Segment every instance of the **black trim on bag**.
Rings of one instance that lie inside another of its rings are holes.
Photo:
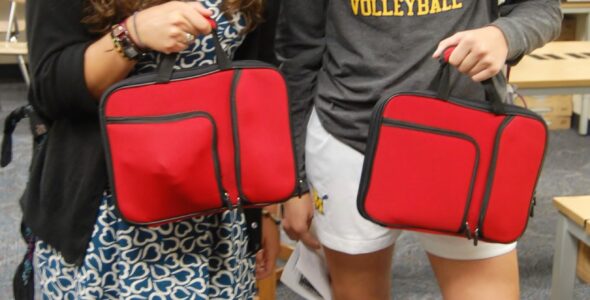
[[[537,176],[537,178],[533,187],[533,192],[531,198],[529,202],[528,217],[526,217],[526,221],[523,230],[515,240],[517,240],[524,235],[531,216],[532,218],[531,212],[535,204],[536,190],[542,171],[546,157],[547,148],[549,141],[549,136],[550,135],[546,134],[545,139],[545,144],[543,149],[542,158]],[[479,231],[481,236],[481,240],[496,243],[500,243],[509,244],[515,242],[502,242],[491,239],[485,237],[483,231],[483,223],[485,220],[485,216],[486,212],[483,212],[480,216],[480,221],[478,225]],[[494,156],[496,156],[496,148],[499,148],[499,137],[497,137],[495,142],[494,149]],[[542,121],[546,133],[548,133],[548,128],[546,122]],[[487,209],[487,202],[486,204],[486,211]],[[502,128],[503,131],[506,128]],[[489,199],[485,200],[489,202]],[[507,123],[505,127],[508,125]]]
[[[194,69],[174,70],[169,81],[164,83],[158,83],[159,78],[157,72],[146,73],[130,77],[116,83],[109,87],[102,95],[99,105],[99,111],[102,133],[102,138],[104,142],[105,152],[108,156],[108,139],[105,132],[106,130],[105,123],[106,105],[112,94],[122,89],[138,87],[156,84],[167,84],[171,82],[186,80],[197,78],[220,72],[227,71],[247,69],[270,69],[282,75],[281,71],[273,65],[257,60],[241,60],[232,62],[228,68],[221,68],[218,64],[214,64]],[[294,189],[291,196],[285,199],[280,199],[275,202],[283,202],[301,193],[301,185],[304,184],[299,177],[297,156],[293,128],[293,120],[290,112],[292,99],[288,98],[290,137],[292,142],[295,179]],[[262,203],[256,204],[252,203],[248,203],[248,207],[262,207],[268,205],[268,203]],[[288,96],[289,88],[283,79]],[[106,158],[110,161],[110,155]],[[109,169],[109,176],[112,173]],[[230,204],[231,200],[227,199]]]
[[[478,223],[476,228],[479,229],[479,235],[483,237],[483,229],[482,227],[485,216],[491,195],[497,163],[500,141],[503,133],[506,128],[514,118],[513,116],[509,116],[504,118],[497,131],[494,142],[494,146],[491,158],[490,165],[487,176],[484,195],[481,205],[478,219]]]
[[[115,202],[115,213],[127,222],[132,224],[141,225],[151,225],[164,223],[177,220],[220,212],[231,206],[231,201],[226,197],[226,193],[222,183],[220,164],[217,147],[217,126],[213,118],[209,113],[202,111],[188,112],[157,116],[110,117],[105,117],[103,113],[99,116],[101,117],[102,137],[105,148],[105,152],[107,171],[109,175],[110,187],[112,196]],[[212,152],[215,176],[220,194],[220,208],[197,212],[171,218],[150,222],[137,222],[129,220],[120,212],[119,208],[115,182],[115,178],[113,169],[111,149],[107,133],[107,125],[112,124],[134,124],[163,123],[173,121],[180,121],[195,118],[205,118],[209,120],[212,126]]]
[[[464,225],[467,219],[473,196],[473,192],[480,160],[480,150],[476,141],[470,136],[459,132],[428,126],[411,123],[382,117],[381,123],[384,126],[400,128],[424,132],[432,134],[442,135],[467,141],[473,145],[475,150],[475,157],[472,172],[472,177],[470,181],[468,192],[463,215],[459,227],[456,231],[446,231],[444,232],[461,233],[464,231]],[[365,197],[368,190],[373,163],[370,164],[364,164],[363,169],[363,181],[360,186],[364,188],[359,193],[359,197],[362,197],[362,201],[357,201],[359,210],[366,219],[368,216],[364,208]],[[371,152],[367,152],[365,157],[366,161],[373,162],[378,145],[375,136],[370,141],[375,141],[371,146]],[[369,217],[371,221],[375,222],[381,225],[388,226],[393,226],[397,228],[411,228],[444,231],[439,229],[415,227],[403,227],[398,225],[379,222]]]
[[[383,99],[379,101],[384,106],[394,99],[401,96],[415,96],[433,98],[430,100],[436,100],[443,101],[461,106],[466,108],[475,109],[487,113],[494,114],[492,106],[489,102],[484,101],[460,99],[452,96],[447,99],[438,98],[435,92],[425,91],[423,92],[404,92],[396,93],[389,97]],[[545,122],[539,115],[532,111],[523,107],[510,104],[504,104],[505,112],[503,115],[512,116],[522,116],[531,117],[540,121]]]
[[[391,101],[400,96],[415,96],[431,98],[434,100],[444,101],[464,107],[477,110],[488,113],[493,114],[493,110],[491,104],[487,102],[475,100],[467,100],[456,98],[451,96],[446,99],[437,98],[436,93],[431,91],[425,91],[423,92],[398,92],[381,99],[374,108],[371,117],[366,151],[361,176],[361,181],[359,187],[357,198],[357,208],[359,212],[364,218],[382,226],[389,227],[387,224],[383,224],[371,218],[364,209],[366,196],[371,178],[372,164],[375,155],[383,117],[383,112],[387,104]],[[531,118],[541,123],[547,132],[547,124],[539,115],[529,109],[509,104],[504,104],[504,116],[521,116]],[[549,136],[545,135],[545,146],[543,152],[543,156],[534,189],[536,190],[545,160]],[[481,236],[480,240],[498,243],[510,244],[514,241],[504,242],[492,240]],[[400,229],[411,229],[415,227],[396,227]],[[532,208],[532,198],[529,206],[529,213]],[[528,225],[528,217],[525,226],[525,230]],[[520,236],[525,233],[524,229]],[[437,229],[434,231],[443,231]]]
[[[237,202],[238,206],[240,202],[251,203],[245,196],[243,192],[242,186],[241,165],[241,159],[239,134],[238,121],[236,102],[237,88],[241,75],[241,70],[236,70],[232,79],[230,95],[230,104],[232,127],[232,134],[234,145],[234,164],[235,168],[236,184],[238,192]]]
[[[243,69],[271,69],[281,73],[277,68],[272,65],[260,61],[250,60],[244,60],[242,61],[237,61],[232,63],[231,68],[223,69],[217,64],[210,65],[193,69],[189,69],[174,71],[170,80],[170,82],[192,79],[220,72]],[[158,74],[154,72],[151,72],[130,77],[116,83],[111,86],[104,92],[100,102],[101,113],[103,112],[106,102],[111,94],[123,88],[139,87],[140,86],[156,84],[166,84],[169,82],[163,83],[158,83]]]
[[[268,203],[254,203],[248,199],[243,191],[242,185],[241,162],[241,151],[238,125],[237,102],[236,96],[237,94],[237,89],[241,75],[241,69],[236,69],[232,80],[230,96],[230,102],[232,127],[234,146],[235,171],[236,173],[236,186],[237,186],[239,201],[251,207],[262,207],[268,205]],[[291,118],[291,114],[289,112],[289,131],[291,135],[292,146],[295,177],[294,190],[288,198],[276,200],[272,202],[283,202],[291,198],[295,194],[296,194],[299,187],[297,156],[295,150]],[[290,106],[290,102],[286,103],[291,107]]]

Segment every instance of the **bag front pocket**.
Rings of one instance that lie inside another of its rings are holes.
[[[238,70],[234,82],[234,92],[232,96],[232,113],[237,181],[240,198],[247,204],[259,205],[270,204],[286,200],[294,195],[297,184],[296,167],[291,127],[289,116],[289,105],[285,82],[278,71],[272,69]]]
[[[111,187],[119,212],[128,222],[140,224],[153,224],[182,219],[193,216],[217,211],[227,205],[221,181],[219,162],[217,151],[217,132],[214,120],[208,113],[198,111],[161,116],[137,117],[110,117],[106,119],[107,149]]]
[[[361,212],[376,222],[389,227],[441,231],[452,233],[464,231],[479,160],[479,149],[474,139],[462,133],[389,119],[384,119],[376,137],[376,144],[368,149],[365,161],[370,167],[364,171],[359,194],[364,203],[360,203]]]

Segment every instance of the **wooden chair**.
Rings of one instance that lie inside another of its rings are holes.
[[[24,4],[25,0],[9,0],[10,6],[8,19],[6,23],[6,33],[4,41],[0,42],[0,55],[7,55],[16,56],[19,66],[25,82],[28,86],[30,83],[30,79],[26,59],[28,54],[27,43],[18,39],[21,32],[23,22],[18,20],[16,12],[18,4]]]
[[[256,299],[261,300],[276,300],[276,289],[278,281],[279,281],[283,271],[283,267],[277,267],[272,275],[265,279],[257,281],[258,294]],[[294,249],[293,246],[285,244],[281,244],[278,260],[286,262],[289,258]]]
[[[550,300],[572,299],[576,272],[576,265],[578,261],[578,242],[586,246],[590,246],[590,195],[585,196],[569,197],[556,197],[553,202],[559,213],[555,243],[555,252],[553,260],[552,282]],[[588,262],[589,258],[585,256],[585,252],[582,252],[581,260],[582,264],[577,266],[583,269],[588,268]]]

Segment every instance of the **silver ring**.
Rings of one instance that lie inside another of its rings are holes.
[[[187,44],[189,44],[195,40],[195,36],[193,34],[189,33],[185,33],[185,40]]]

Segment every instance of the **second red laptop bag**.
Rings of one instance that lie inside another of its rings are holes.
[[[217,64],[190,70],[173,71],[175,56],[167,56],[160,63],[157,73],[141,75],[124,80],[105,93],[100,105],[102,133],[106,149],[111,191],[119,213],[126,221],[136,224],[159,224],[216,212],[237,206],[261,206],[286,200],[295,194],[298,184],[289,110],[289,103],[285,81],[279,71],[270,65],[256,61],[230,62],[223,51],[216,36],[212,35],[203,42],[213,42],[216,48]]]
[[[542,118],[525,108],[503,104],[491,81],[484,83],[487,101],[474,101],[450,97],[449,74],[450,65],[444,61],[430,88],[434,91],[400,93],[380,101],[374,111],[371,126],[358,197],[358,209],[365,218],[387,227],[463,236],[474,239],[475,244],[480,240],[502,243],[510,243],[518,239],[524,231],[534,203],[535,190],[544,158],[547,142],[547,127]]]

